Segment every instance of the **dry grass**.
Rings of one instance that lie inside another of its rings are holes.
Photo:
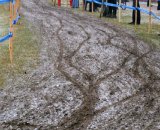
[[[26,27],[27,23],[25,22],[23,17],[22,17],[19,24],[15,26],[14,25],[14,30],[15,30],[13,46],[14,50],[14,59],[13,64],[10,64],[9,54],[8,47],[9,42],[7,41],[3,43],[1,43],[0,50],[0,88],[4,85],[5,81],[11,79],[9,78],[14,77],[18,75],[21,76],[21,74],[27,73],[25,72],[29,70],[25,70],[28,69],[32,69],[36,67],[38,63],[38,45],[35,37],[33,37],[33,33],[31,33],[29,29]],[[6,9],[5,11],[3,7],[0,7],[0,11],[4,14],[8,14],[8,12]],[[3,19],[3,16],[6,16],[4,15],[2,15],[0,23],[7,23],[8,19]],[[3,31],[5,30],[0,30]]]

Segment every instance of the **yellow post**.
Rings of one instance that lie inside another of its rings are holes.
[[[17,0],[16,4],[17,2],[17,9],[19,12],[20,8],[20,0]]]
[[[135,27],[137,24],[137,10],[135,10]],[[136,0],[136,5],[135,3],[137,9],[138,5],[138,0]]]
[[[2,36],[5,36],[6,32],[4,32],[3,31]]]
[[[121,22],[121,16],[122,12],[121,7],[119,7],[119,22]],[[119,4],[121,4],[121,2],[123,1],[119,0]]]
[[[15,4],[11,7],[13,7],[12,10],[12,15],[13,13],[12,18],[12,22],[14,18],[15,20],[17,16],[17,6],[18,8],[17,4],[17,0],[15,0]],[[11,28],[13,28],[13,32],[11,32],[15,34],[15,31],[13,27]],[[11,39],[14,40],[14,39],[15,38]]]
[[[93,11],[94,5],[94,4],[93,0],[92,1],[92,14],[94,10]]]
[[[18,1],[20,0],[16,0],[16,12],[18,9]]]
[[[14,12],[13,10],[14,14],[14,20],[16,18],[17,8],[17,0],[16,0],[14,6],[14,10],[13,8]]]
[[[16,5],[18,10],[19,4],[19,0],[16,0]]]
[[[84,0],[82,1],[83,11],[85,10],[85,1]]]
[[[68,0],[66,0],[65,6],[68,8]]]
[[[13,39],[12,36],[9,40],[9,47],[10,59],[11,65],[13,62]],[[12,2],[10,2],[10,32],[13,33],[13,23],[12,25],[13,17],[13,13]]]
[[[152,32],[151,31],[152,21],[151,15],[149,15],[149,19],[148,28],[148,33]],[[153,11],[152,10],[151,4],[151,0],[149,0],[149,12]]]
[[[102,0],[102,2],[100,14],[100,18],[101,18],[103,14],[103,10],[104,6],[103,3],[104,5],[104,0]]]
[[[56,0],[51,0],[53,1],[53,5],[56,6]]]

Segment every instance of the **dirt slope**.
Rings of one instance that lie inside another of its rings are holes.
[[[153,49],[141,41],[137,40],[133,34],[94,18],[88,16],[84,14],[74,14],[70,10],[59,9],[49,6],[45,0],[22,0],[23,7],[21,11],[29,22],[33,24],[32,30],[36,32],[40,37],[40,64],[37,69],[23,77],[18,77],[16,81],[11,80],[6,88],[0,91],[0,130],[160,130],[160,51]]]

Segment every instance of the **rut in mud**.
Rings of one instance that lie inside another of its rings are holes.
[[[130,33],[125,30],[84,14],[78,14],[66,9],[59,9],[55,7],[51,7],[45,0],[34,0],[26,1],[22,1],[23,6],[21,11],[25,17],[32,25],[32,29],[39,35],[40,41],[40,64],[37,69],[23,77],[19,77],[14,81],[10,81],[5,89],[0,91],[0,128],[4,130],[14,129],[19,130],[118,130],[123,130],[127,129],[138,130],[156,130],[160,129],[160,51],[153,48],[138,39]]]

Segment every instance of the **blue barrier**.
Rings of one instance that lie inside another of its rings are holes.
[[[5,41],[11,38],[12,36],[13,38],[13,33],[9,32],[7,35],[0,38],[0,43]],[[12,2],[13,6],[15,4],[15,0],[0,0],[0,4],[3,4]],[[15,20],[12,21],[12,23],[13,25],[17,24],[17,23],[20,18],[20,16],[19,13]]]
[[[13,20],[13,25],[17,24],[20,18],[21,18],[19,14],[15,20]]]
[[[137,10],[138,10],[142,12],[152,16],[159,20],[160,20],[160,16],[158,16],[152,12],[149,11],[138,7],[137,8],[132,6],[129,6],[121,4],[114,4],[106,2],[102,3],[104,2],[100,2],[96,0],[85,0],[88,2],[92,3],[93,2],[100,5],[110,6],[124,9]],[[160,0],[157,0],[159,1],[160,1]]]
[[[7,35],[1,38],[0,37],[0,42],[3,42],[11,38],[13,35],[10,31]]]
[[[5,4],[10,2],[14,3],[16,1],[14,0],[0,0],[0,4]]]

